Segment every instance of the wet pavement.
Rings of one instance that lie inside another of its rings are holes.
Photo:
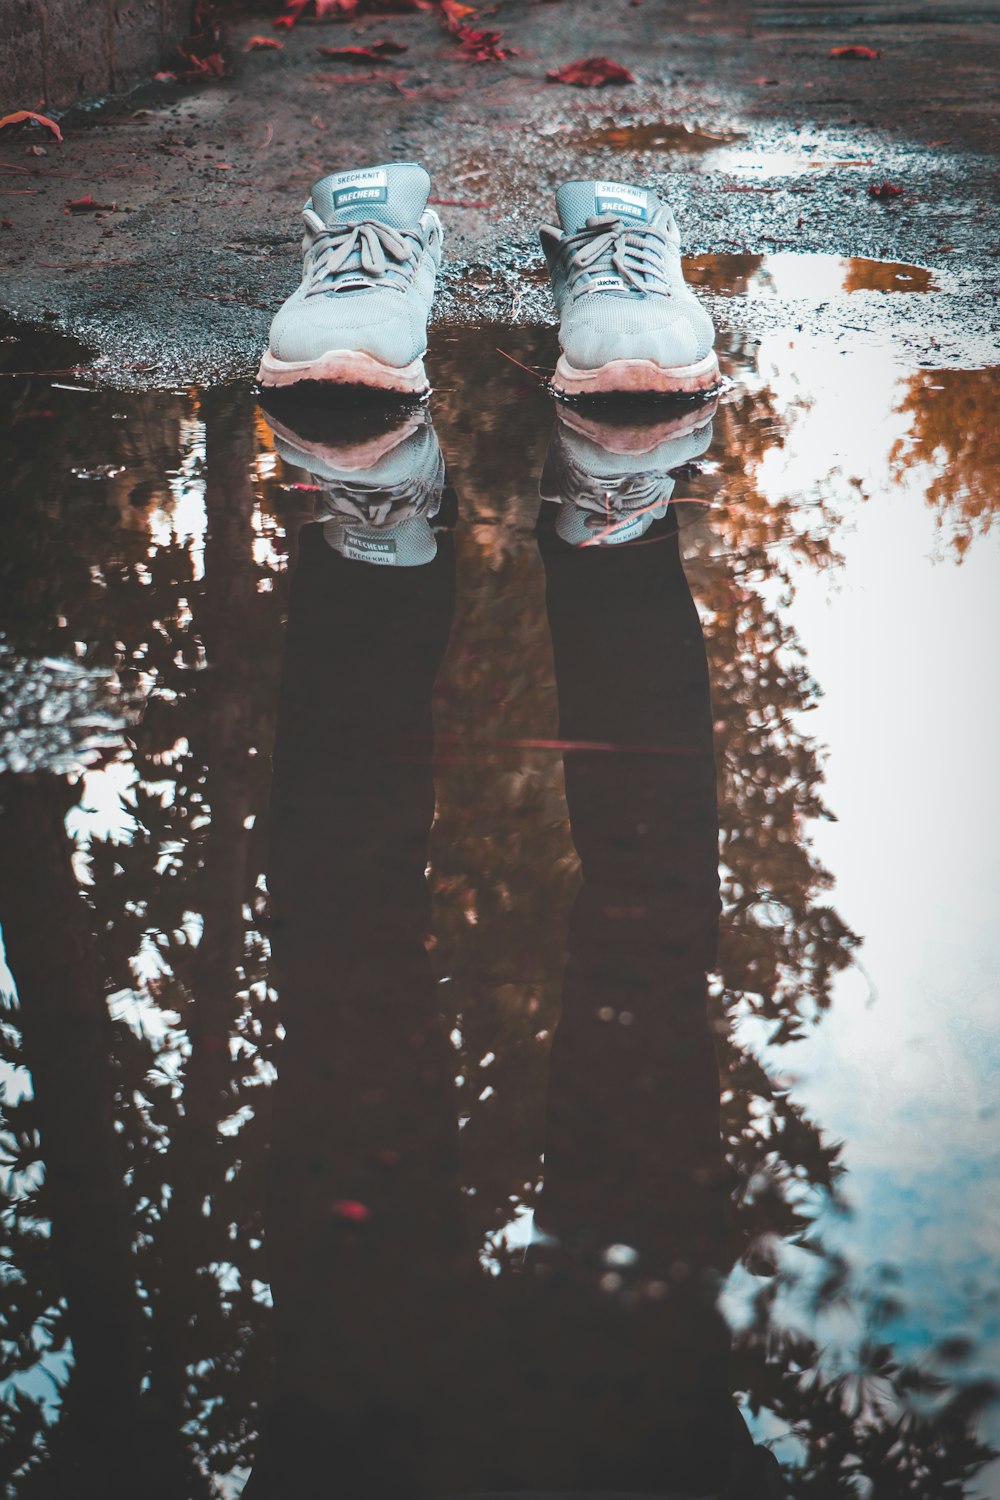
[[[875,0],[857,13],[834,7],[649,0],[642,5],[502,0],[491,19],[517,53],[502,63],[472,64],[429,13],[373,16],[351,25],[297,25],[278,51],[244,51],[250,34],[269,30],[265,14],[246,14],[231,26],[224,79],[208,84],[151,84],[124,99],[80,106],[62,117],[63,142],[6,131],[0,141],[0,309],[37,324],[46,319],[96,352],[101,382],[128,390],[251,379],[264,344],[270,315],[298,281],[299,212],[315,180],[333,170],[393,159],[417,159],[428,168],[447,239],[436,315],[442,323],[538,324],[552,318],[536,227],[551,218],[557,185],[576,176],[656,185],[675,209],[686,250],[693,255],[758,257],[800,252],[910,263],[932,274],[938,291],[918,304],[779,293],[747,299],[737,291],[712,309],[721,324],[745,340],[800,322],[851,350],[892,348],[902,357],[935,368],[990,367],[1000,362],[1000,264],[996,248],[1000,11],[994,3],[967,7],[943,1],[911,7]],[[548,83],[548,69],[585,55],[606,55],[633,70],[633,84],[588,90]],[[369,69],[323,59],[317,47],[391,40],[408,50]],[[869,63],[830,57],[841,44],[865,44],[882,55]],[[91,212],[66,209],[89,194],[98,206]],[[899,193],[885,200],[870,196],[886,182]]]
[[[6,1471],[21,1497],[441,1496],[474,1494],[991,1497],[1000,1494],[1000,1323],[995,1173],[998,1030],[996,693],[1000,381],[995,370],[954,370],[842,345],[813,326],[721,340],[726,389],[707,404],[656,408],[556,406],[540,378],[554,363],[551,329],[438,327],[429,405],[405,410],[258,402],[246,385],[127,394],[102,388],[79,347],[10,330],[0,347],[7,482],[0,610],[3,990]],[[781,255],[693,262],[698,284],[762,301],[809,284],[833,298],[927,301],[935,283],[908,264]]]

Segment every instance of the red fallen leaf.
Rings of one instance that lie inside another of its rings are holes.
[[[276,39],[263,36],[254,35],[248,38],[244,51],[269,49],[267,50],[279,50],[283,47],[284,43]]]
[[[189,77],[215,77],[220,78],[224,76],[225,66],[222,56],[218,53],[212,53],[205,56],[200,56],[182,46],[177,49],[180,55],[190,64]]]
[[[834,59],[878,60],[881,56],[881,51],[862,45],[849,45],[831,48],[829,56]]]
[[[382,40],[366,46],[321,47],[316,50],[322,56],[334,59],[360,63],[400,54],[408,50],[408,45],[388,40]]]
[[[76,200],[68,200],[64,205],[64,212],[69,213],[95,212],[102,211],[115,211],[116,207],[115,203],[103,203],[95,201],[90,193]]]
[[[57,123],[48,117],[34,111],[26,110],[17,110],[0,118],[0,132],[9,126],[13,126],[28,121],[34,121],[52,132],[58,141],[63,141],[63,135]]]
[[[0,229],[7,230],[14,230],[14,225],[12,221],[5,218],[0,223]]]
[[[477,61],[501,61],[515,54],[514,49],[500,46],[503,34],[500,30],[477,29],[467,25],[462,25],[453,29],[453,33],[465,54]]]
[[[903,188],[899,185],[883,180],[880,184],[875,182],[869,183],[867,191],[870,198],[879,201],[888,201],[902,196]]]
[[[334,19],[349,19],[355,17],[362,8],[368,12],[387,13],[411,13],[417,11],[430,11],[433,7],[432,0],[369,0],[364,4],[359,0],[315,0],[317,20]]]
[[[162,71],[153,74],[153,81],[165,83],[177,83],[177,75],[169,71]]]
[[[583,87],[598,87],[610,84],[629,83],[636,81],[635,76],[628,68],[603,56],[597,56],[589,58],[580,59],[557,70],[549,70],[547,74],[548,81]]]
[[[478,28],[470,24],[468,18],[477,16],[475,7],[463,3],[459,0],[440,0],[440,12],[446,28],[458,43],[465,55],[476,61],[501,61],[515,54],[513,49],[501,46],[503,31]]]
[[[362,0],[315,0],[316,8],[316,16],[317,20],[336,19],[350,19],[356,16],[362,8],[369,12],[386,13],[412,13],[416,11],[430,11],[433,7],[432,0],[370,0],[362,6]]]
[[[286,8],[284,14],[273,19],[272,26],[276,29],[289,29],[293,27],[310,4],[312,0],[286,0]]]
[[[331,1215],[345,1222],[359,1224],[367,1222],[371,1216],[371,1210],[365,1205],[355,1200],[339,1200],[331,1205]]]

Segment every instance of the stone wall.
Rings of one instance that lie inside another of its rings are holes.
[[[52,108],[64,107],[77,100],[126,89],[157,69],[188,32],[193,0],[0,0],[0,115],[19,108],[36,108],[43,101]]]

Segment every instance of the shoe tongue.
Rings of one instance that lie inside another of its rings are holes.
[[[557,190],[556,203],[561,227],[565,233],[573,233],[583,228],[590,217],[613,215],[625,222],[650,223],[661,203],[655,192],[638,186],[609,181],[580,181],[568,182]]]
[[[323,535],[328,545],[349,560],[384,567],[422,567],[437,556],[437,540],[426,515],[408,517],[396,527],[389,530],[374,528],[343,517],[331,517],[323,522]]]
[[[415,226],[426,206],[430,188],[430,178],[422,167],[414,163],[390,163],[375,167],[332,174],[313,186],[311,202],[314,210],[328,225],[335,223],[354,223],[367,219],[377,220],[397,229]]]

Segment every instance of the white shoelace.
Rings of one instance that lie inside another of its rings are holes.
[[[346,519],[352,519],[374,529],[391,528],[427,509],[434,487],[424,479],[407,479],[392,487],[336,484],[327,483],[320,486],[333,512]]]
[[[646,506],[661,496],[668,473],[658,471],[637,473],[619,478],[598,479],[574,466],[571,472],[575,488],[565,496],[581,509],[600,513],[627,515]]]
[[[570,288],[583,294],[604,289],[597,279],[601,274],[615,276],[628,288],[645,292],[670,290],[664,262],[665,241],[661,232],[650,226],[627,225],[615,215],[589,217],[584,227],[564,240],[568,264]],[[583,276],[594,278],[594,284],[577,285]]]
[[[410,278],[417,263],[418,236],[410,231],[399,231],[381,222],[366,220],[353,224],[318,228],[306,217],[312,232],[310,278],[306,296],[333,291],[347,284],[346,277],[354,286],[403,286]]]

